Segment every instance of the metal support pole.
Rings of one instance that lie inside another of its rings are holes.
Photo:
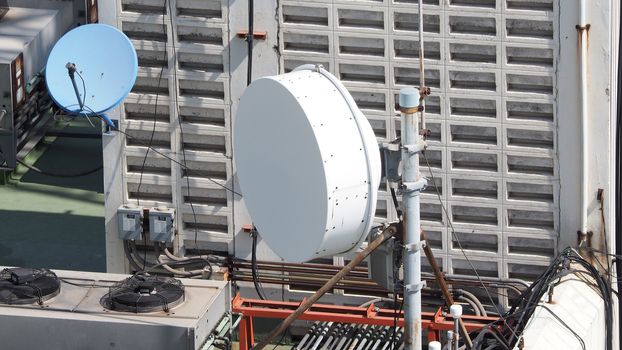
[[[462,306],[458,304],[453,304],[450,308],[450,313],[454,320],[453,341],[453,345],[452,349],[454,350],[458,350],[459,348],[459,335],[460,321],[462,314]]]
[[[454,338],[454,332],[452,331],[447,331],[447,340],[446,349],[449,350],[453,350]]]
[[[420,91],[414,88],[405,88],[400,91],[399,100],[401,111],[401,126],[402,160],[403,168],[401,189],[404,208],[404,244],[405,250],[403,255],[404,267],[404,342],[405,350],[418,350],[422,349],[421,324],[421,290],[424,285],[421,280],[421,252],[420,229],[420,192],[426,184],[426,180],[419,177],[419,152],[424,149],[425,145],[418,133],[419,125],[416,114],[419,110]]]
[[[444,276],[437,263],[432,250],[427,244],[424,248],[424,252],[435,276],[437,284],[439,285],[447,306],[449,309],[454,303],[453,295],[449,292],[449,288],[446,281]],[[467,349],[470,350],[472,347],[472,342],[470,338],[464,322],[460,318],[460,332],[463,338]],[[421,232],[421,240],[425,240],[425,236],[423,232]]]
[[[587,0],[580,0],[579,5],[579,23],[576,27],[578,32],[579,48],[579,82],[581,105],[580,115],[581,125],[581,157],[582,161],[581,172],[581,225],[580,232],[587,235],[588,229],[588,215],[590,196],[588,189],[589,156],[588,123],[589,114],[588,97],[588,34],[590,26],[587,22],[587,8],[586,4]]]

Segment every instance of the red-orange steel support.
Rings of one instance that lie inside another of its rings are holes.
[[[316,304],[300,316],[299,320],[362,324],[381,326],[394,326],[395,310],[376,308],[373,304],[366,308],[323,304]],[[254,317],[285,319],[301,304],[297,302],[286,302],[266,300],[248,299],[242,298],[239,294],[233,299],[232,306],[233,312],[241,314],[243,318],[240,324],[240,350],[250,349],[254,343],[254,339],[252,319]],[[449,316],[444,315],[440,307],[436,312],[422,312],[422,329],[427,329],[429,341],[439,340],[442,331],[453,330],[454,320]],[[468,315],[463,315],[462,317],[468,332],[480,329],[485,325],[497,320],[497,318]],[[403,312],[400,312],[397,324],[403,327]]]

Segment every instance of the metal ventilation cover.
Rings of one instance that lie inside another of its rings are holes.
[[[108,293],[101,298],[101,303],[106,309],[118,311],[127,311],[136,313],[140,313],[162,311],[168,312],[170,308],[174,307],[182,303],[185,299],[184,288],[180,280],[172,278],[156,276],[144,274],[137,274],[119,282],[110,288]]]
[[[300,262],[322,257],[343,254],[358,248],[367,235],[373,220],[380,177],[380,157],[377,143],[371,126],[343,85],[333,75],[318,66],[303,66],[288,74],[257,79],[247,89],[241,99],[234,124],[234,160],[237,166],[237,174],[245,201],[252,219],[260,234],[274,251],[287,261]]]
[[[60,281],[52,271],[45,269],[17,268],[8,268],[0,271],[0,304],[30,304],[37,303],[41,304],[45,301],[54,297],[60,293]]]

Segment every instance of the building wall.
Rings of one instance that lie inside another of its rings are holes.
[[[426,81],[432,92],[427,102],[427,123],[432,132],[426,154],[443,200],[464,248],[482,275],[534,279],[561,247],[576,243],[580,214],[580,133],[578,95],[577,0],[425,0],[424,12]],[[194,248],[195,227],[198,247],[232,251],[238,256],[248,257],[251,239],[240,228],[250,222],[243,200],[219,186],[237,189],[231,157],[231,126],[238,99],[246,86],[247,44],[235,34],[247,29],[247,3],[243,1],[170,0],[172,19],[161,0],[118,0],[100,3],[101,20],[121,28],[133,41],[139,56],[139,76],[133,91],[119,110],[120,126],[146,143],[154,131],[154,146],[181,161],[182,128],[188,168],[196,174],[187,180],[179,166],[149,151],[141,181],[140,171],[146,148],[111,134],[104,155],[111,167],[107,171],[107,230],[110,271],[122,269],[122,250],[116,236],[116,207],[131,200],[145,206],[166,205],[178,209],[176,249]],[[319,63],[342,80],[370,121],[380,142],[400,136],[396,97],[400,88],[419,84],[416,0],[354,0],[314,1],[255,1],[255,31],[267,31],[267,40],[256,42],[253,57],[254,77],[286,72],[303,63]],[[611,71],[610,1],[590,1],[590,146],[590,211],[590,228],[594,233],[594,246],[600,244],[601,221],[596,199],[597,188],[603,188],[609,199],[611,180],[609,79]],[[448,220],[439,203],[432,186],[422,196],[423,227],[446,272],[472,273],[448,228]],[[379,222],[396,216],[386,189],[382,187],[376,217]],[[260,259],[279,259],[260,241]],[[423,175],[431,175],[424,160]]]

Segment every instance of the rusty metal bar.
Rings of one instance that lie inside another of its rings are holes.
[[[441,271],[436,261],[432,250],[429,245],[425,244],[424,247],[424,251],[436,278],[436,282],[437,282],[441,290],[446,304],[448,308],[454,304],[454,300],[449,290],[449,288]],[[472,349],[472,342],[470,338],[467,329],[461,317],[459,320],[460,332],[464,340],[467,349]],[[421,240],[425,242],[425,235],[423,231],[421,233]]]
[[[317,291],[307,300],[306,300],[276,328],[264,339],[253,348],[256,350],[260,350],[267,345],[269,341],[277,335],[284,331],[299,317],[316,302],[328,291],[334,288],[334,285],[338,282],[353,268],[362,262],[369,254],[386,240],[397,233],[397,228],[393,225],[388,227],[381,233],[377,237],[374,241],[370,242],[364,250],[356,254],[356,256],[340,271],[323,286]]]

